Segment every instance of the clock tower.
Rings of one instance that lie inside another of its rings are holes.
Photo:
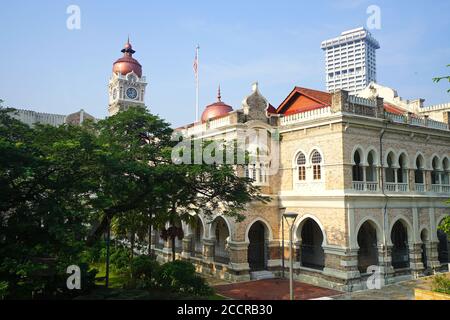
[[[125,110],[133,106],[145,106],[145,90],[147,85],[145,76],[142,75],[142,67],[138,61],[133,58],[134,51],[128,38],[128,40],[124,47],[121,51],[124,55],[113,64],[113,73],[110,79],[108,88],[109,92],[109,104],[108,111],[110,117],[120,111]]]

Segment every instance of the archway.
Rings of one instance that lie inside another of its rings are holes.
[[[361,274],[366,273],[369,266],[378,265],[378,260],[377,233],[376,229],[371,221],[365,221],[361,226],[358,232],[357,239],[359,247],[358,254],[358,268]]]
[[[423,229],[420,235],[421,237],[422,244],[421,245],[421,251],[422,249],[421,256],[423,265],[426,270],[428,267],[427,247],[428,239],[428,231],[425,229]]]
[[[266,269],[266,258],[267,254],[266,243],[266,233],[264,224],[260,221],[256,221],[249,230],[248,236],[249,240],[248,255],[248,260],[249,266],[251,271],[258,271]]]
[[[375,166],[376,160],[376,154],[374,150],[372,150],[368,153],[367,160],[366,175],[366,181],[369,182],[375,182],[377,181],[377,177],[376,164]]]
[[[446,233],[438,228],[437,234],[438,240],[438,259],[441,264],[445,264],[450,262],[449,257],[449,239]]]
[[[390,152],[387,157],[387,166],[385,169],[385,181],[388,183],[396,183],[395,174],[395,169],[394,156],[393,152]]]
[[[215,237],[214,258],[215,261],[221,263],[228,263],[229,261],[228,242],[230,233],[227,225],[223,217],[217,217],[213,223],[213,228]]]
[[[323,239],[323,234],[321,229],[317,222],[310,218],[307,218],[303,223],[301,229],[301,246],[300,261],[302,266],[314,269],[323,270],[325,261],[324,255],[324,251],[322,247]]]
[[[177,253],[181,253],[182,249],[182,240],[177,236],[172,244],[176,245],[175,246],[175,250]],[[176,219],[174,223],[172,224],[177,228],[182,229],[182,223],[180,219]]]
[[[203,253],[203,247],[204,229],[203,224],[201,220],[197,215],[193,226],[193,233],[192,242],[193,240],[192,247],[193,247],[192,254],[196,256],[201,256]]]
[[[357,149],[354,153],[353,157],[353,161],[354,163],[352,169],[352,174],[354,183],[355,182],[360,181],[364,181],[364,177],[363,172],[364,169],[362,165],[362,160],[361,153],[359,149]]]
[[[416,159],[415,177],[416,191],[424,191],[423,187],[425,178],[424,177],[424,161],[423,156],[419,154]],[[420,185],[420,186],[418,189],[417,186]],[[419,189],[421,190],[416,190]]]
[[[399,219],[392,228],[391,235],[391,240],[393,245],[392,250],[392,265],[394,269],[407,268],[409,267],[409,256],[408,239],[407,228],[404,223]]]

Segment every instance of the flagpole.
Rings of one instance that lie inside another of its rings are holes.
[[[196,82],[196,116],[195,120],[196,122],[199,121],[199,74],[198,70],[199,66],[199,45],[197,45],[196,50],[197,67]]]

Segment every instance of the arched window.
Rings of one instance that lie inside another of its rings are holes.
[[[306,163],[306,159],[305,155],[301,152],[300,152],[297,157],[296,163],[297,163],[298,180],[302,181],[306,180],[306,166],[305,168]]]
[[[407,183],[407,158],[405,154],[403,153],[402,153],[399,158],[399,167],[397,171],[397,182],[400,183]]]
[[[424,160],[422,156],[420,155],[418,155],[416,159],[415,179],[415,183],[417,187],[417,184],[423,185],[424,183],[424,175],[423,166]],[[417,188],[416,189],[417,191]]]
[[[366,169],[366,181],[371,182],[376,182],[377,180],[376,170],[375,163],[375,153],[372,149],[372,151],[370,151],[367,157],[367,163],[368,165]]]
[[[432,161],[432,166],[431,179],[431,183],[434,185],[438,185],[440,184],[440,180],[439,163],[439,158],[436,156],[435,156]]]
[[[361,164],[361,155],[359,150],[356,150],[353,157],[353,163],[354,161],[353,168],[353,181],[364,181],[363,170],[363,168]]]
[[[443,168],[444,170],[442,174],[441,183],[442,184],[446,186],[449,186],[450,184],[450,165],[449,160],[448,158],[444,158],[443,163]]]
[[[321,172],[322,157],[320,153],[316,150],[314,150],[311,157],[311,161],[313,169],[313,179],[316,180],[321,180],[322,177]]]
[[[388,155],[387,160],[387,167],[385,170],[385,175],[386,175],[385,179],[387,183],[396,183],[395,178],[394,159],[394,155],[391,151]]]

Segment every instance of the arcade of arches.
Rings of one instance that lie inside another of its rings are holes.
[[[326,280],[319,280],[333,275],[334,270],[352,270],[356,283],[360,283],[372,272],[371,267],[382,267],[389,279],[407,275],[425,275],[435,270],[444,268],[449,261],[449,240],[446,234],[439,230],[433,235],[428,227],[422,227],[418,233],[418,241],[413,241],[412,223],[400,217],[392,221],[385,236],[381,233],[382,228],[375,220],[368,218],[360,223],[355,229],[355,249],[349,251],[348,258],[344,260],[346,253],[339,252],[335,247],[327,244],[327,234],[320,220],[312,216],[299,217],[294,228],[294,275],[297,280],[308,281],[313,277],[317,277],[317,283],[332,287]],[[232,228],[236,226],[225,217],[219,216],[211,221],[196,216],[194,223],[186,227],[185,238],[182,242],[182,249],[178,250],[179,257],[191,260],[197,267],[198,271],[237,281],[250,279],[252,273],[260,271],[269,271],[276,275],[280,275],[282,262],[282,243],[274,239],[273,230],[267,222],[257,218],[247,224],[245,232],[246,242],[233,241]],[[161,256],[169,245],[160,239],[155,239],[155,251]],[[288,271],[288,242],[286,237],[285,242],[285,270]],[[386,240],[387,246],[382,245]],[[343,286],[334,288],[346,288]]]

